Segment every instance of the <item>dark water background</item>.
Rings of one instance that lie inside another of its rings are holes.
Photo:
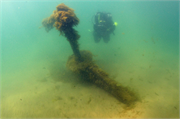
[[[74,117],[78,118],[82,117],[87,118],[128,118],[141,118],[166,118],[179,117],[179,1],[98,1],[61,1],[2,1],[1,4],[1,92],[1,117],[12,118],[24,118],[28,117],[49,118],[53,117],[60,118]],[[39,29],[44,18],[49,17],[61,2],[74,9],[77,16],[80,20],[79,24],[76,28],[81,36],[79,40],[80,50],[90,50],[94,55],[94,59],[97,65],[104,70],[109,73],[110,77],[125,86],[128,86],[135,90],[141,97],[142,101],[137,103],[135,109],[127,110],[123,108],[122,104],[102,90],[90,84],[78,82],[78,77],[75,76],[66,69],[66,62],[69,56],[73,53],[69,44],[65,37],[59,35],[60,33],[54,28],[48,34],[44,28]],[[115,31],[115,35],[111,35],[111,39],[109,43],[105,43],[102,41],[98,43],[94,42],[92,33],[93,29],[93,25],[92,21],[94,14],[99,11],[111,12],[114,21],[118,23]]]

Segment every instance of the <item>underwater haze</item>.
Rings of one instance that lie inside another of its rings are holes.
[[[86,1],[74,0],[70,1],[66,0],[50,1],[31,1],[27,0],[21,1],[13,1],[3,0],[1,3],[1,42],[0,40],[1,53],[1,118],[178,118],[179,116],[179,1],[128,1],[124,0],[120,1]],[[42,26],[42,20],[50,16],[56,8],[57,5],[63,3],[73,9],[80,22],[75,28],[81,37],[78,41],[80,50],[88,50],[92,52],[94,61],[100,68],[108,73],[110,78],[131,89],[138,94],[141,100],[137,102],[134,107],[129,109],[121,102],[103,90],[96,86],[83,81],[76,75],[67,69],[66,64],[69,56],[73,54],[70,44],[64,36],[60,35],[60,32],[54,28],[48,32]],[[118,23],[114,32],[110,37],[110,42],[104,43],[102,39],[99,43],[94,43],[93,32],[93,20],[96,12],[108,12],[112,14],[113,21]]]

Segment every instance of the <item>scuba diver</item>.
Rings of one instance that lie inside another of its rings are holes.
[[[117,25],[116,21],[115,24],[112,19],[112,15],[110,13],[102,12],[97,12],[95,15],[95,22],[93,27],[94,27],[93,35],[94,37],[95,42],[98,43],[101,39],[102,37],[105,43],[109,43],[108,42],[110,39],[110,34],[113,33],[114,35],[115,26]]]

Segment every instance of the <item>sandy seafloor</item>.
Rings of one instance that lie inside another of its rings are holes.
[[[20,63],[24,65],[16,70],[3,75],[2,83],[1,106],[1,113],[2,117],[13,118],[73,118],[114,118],[159,118],[178,117],[179,111],[179,99],[178,68],[176,63],[179,62],[175,59],[172,59],[171,54],[162,55],[161,52],[156,52],[140,51],[140,48],[137,48],[132,51],[134,55],[138,55],[138,57],[129,56],[125,52],[119,52],[111,53],[107,51],[106,52],[110,57],[106,59],[102,59],[106,54],[101,54],[97,51],[92,51],[95,56],[94,58],[99,67],[107,71],[112,79],[116,80],[125,86],[129,86],[140,95],[141,101],[136,103],[135,107],[132,109],[126,109],[124,104],[123,104],[107,93],[96,86],[80,81],[78,76],[76,76],[66,69],[66,62],[69,54],[68,53],[64,56],[59,56],[54,59],[46,55],[43,60],[36,56],[32,57],[32,55],[39,55],[36,51],[24,57],[28,59]],[[123,47],[114,47],[114,50],[127,49]],[[102,49],[106,49],[107,44],[102,44]],[[132,59],[121,58],[121,56],[127,57],[131,57]],[[160,41],[157,41],[155,45],[157,46]],[[49,41],[52,45],[54,41]],[[169,64],[169,60],[174,61]],[[140,40],[137,42],[145,42]],[[120,61],[116,59],[120,57]]]
[[[59,32],[54,29],[47,34],[44,29],[37,29],[41,24],[41,19],[36,27],[35,33],[13,34],[6,37],[6,40],[9,42],[7,46],[11,49],[2,51],[3,55],[2,61],[1,90],[1,118],[179,118],[179,64],[178,45],[174,45],[171,41],[179,40],[172,32],[159,27],[159,23],[149,23],[145,30],[143,27],[144,23],[140,23],[135,25],[130,29],[127,28],[128,24],[124,24],[122,20],[115,19],[119,24],[115,32],[116,35],[111,35],[111,40],[107,45],[101,41],[99,44],[94,43],[92,35],[87,29],[92,29],[91,25],[86,26],[82,19],[79,27],[77,28],[81,37],[79,40],[80,48],[82,50],[88,50],[92,52],[94,56],[93,59],[98,66],[109,74],[109,77],[117,81],[123,85],[131,88],[140,96],[141,100],[135,104],[135,107],[131,109],[126,108],[126,106],[115,98],[101,89],[91,84],[81,81],[79,77],[66,69],[66,62],[68,58],[72,53],[68,41],[62,36],[58,36]],[[18,40],[24,39],[28,42],[35,42],[21,48],[18,44]],[[120,15],[125,17],[126,11],[122,11]],[[138,17],[135,21],[139,21]],[[132,22],[129,26],[135,22]],[[11,40],[13,36],[13,41]]]

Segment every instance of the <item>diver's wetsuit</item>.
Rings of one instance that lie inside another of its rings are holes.
[[[115,31],[115,26],[113,20],[112,22],[112,17],[110,13],[101,12],[97,12],[95,16],[94,32],[93,33],[95,42],[99,42],[101,39],[102,37],[105,43],[107,43],[110,39],[110,34],[113,33],[114,29]]]

